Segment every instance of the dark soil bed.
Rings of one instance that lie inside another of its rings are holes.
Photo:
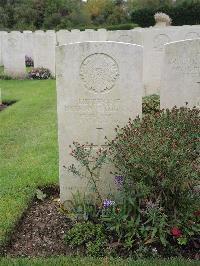
[[[15,101],[7,101],[9,102],[4,102],[1,104],[0,105],[0,111],[2,111],[11,105],[17,102]]]
[[[65,245],[64,238],[65,234],[69,227],[70,222],[63,213],[59,211],[59,205],[57,200],[59,196],[58,189],[51,189],[51,196],[46,198],[42,201],[37,199],[35,199],[32,205],[21,220],[16,228],[16,230],[11,238],[10,243],[5,249],[4,252],[5,255],[14,256],[26,256],[31,257],[42,256],[65,255],[73,254],[70,248]],[[50,192],[48,190],[47,194]]]
[[[9,244],[3,249],[3,255],[7,256],[16,257],[22,256],[27,257],[37,257],[41,256],[45,257],[49,256],[66,255],[72,255],[76,254],[78,250],[73,250],[65,244],[64,238],[66,233],[72,225],[72,223],[63,212],[60,211],[59,207],[59,189],[54,187],[52,188],[41,189],[47,195],[45,199],[41,200],[35,198],[30,206],[19,222],[11,237]],[[199,254],[200,240],[198,237],[190,241],[189,245],[187,247],[183,247],[179,252],[182,256],[186,258],[199,260],[200,258]],[[168,257],[160,249],[161,256]],[[84,254],[84,250],[79,249],[79,254]],[[122,257],[125,254],[121,253]]]
[[[0,104],[0,111],[2,111],[9,106],[5,104]]]

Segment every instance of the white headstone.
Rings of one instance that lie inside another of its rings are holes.
[[[172,43],[165,45],[165,54],[163,70],[162,77],[160,98],[161,102],[161,108],[171,108],[176,105],[177,107],[186,106],[186,101],[189,107],[198,106],[200,109],[200,38],[198,39],[181,41]]]
[[[53,76],[55,76],[55,55],[56,39],[56,35],[54,31],[46,32],[47,33],[40,31],[36,31],[34,34],[34,67],[42,67],[46,68],[50,70]]]
[[[161,69],[163,63],[164,53],[164,45],[167,43],[183,40],[199,38],[200,34],[200,25],[196,25],[192,26],[171,26],[163,28],[154,28],[142,29],[143,40],[144,50],[144,56],[143,67],[144,65],[143,73],[144,91],[144,95],[156,94],[160,93]]]
[[[200,25],[194,25],[192,26],[182,26],[181,28],[181,32],[183,37],[181,38],[182,40],[189,39],[195,39],[200,38]]]
[[[19,32],[15,31],[14,31],[10,33],[9,32],[6,39],[4,43],[4,54],[3,58],[4,62],[4,73],[8,75],[14,77],[24,78],[26,74],[25,62],[24,43],[23,38],[23,34]]]
[[[99,41],[106,41],[107,39],[107,32],[108,34],[107,30],[102,28],[103,29],[99,29],[97,30]]]
[[[82,41],[81,40],[81,31],[77,29],[73,29],[72,31],[71,29],[70,36],[70,42],[67,43],[73,43]]]
[[[86,142],[91,143],[98,147],[104,144],[104,136],[111,138],[115,135],[114,129],[117,124],[121,126],[126,124],[129,117],[134,118],[142,113],[142,47],[130,44],[111,42],[85,42],[61,46],[56,48],[57,85],[58,125],[60,163],[60,178],[61,202],[71,199],[71,192],[75,193],[78,190],[84,190],[85,180],[74,176],[66,170],[71,164],[76,162],[69,154],[70,150],[69,146],[75,141],[85,144]],[[107,175],[101,176],[105,183],[104,187],[106,191],[106,183],[109,179],[109,172]]]
[[[87,29],[85,30],[80,32],[80,38],[79,42],[92,41],[98,41],[96,31],[92,29]]]
[[[80,38],[79,42],[92,41],[106,41],[107,39],[107,31],[104,29],[100,29],[96,31],[97,30],[89,29],[84,30],[86,31],[81,31],[80,34]]]
[[[165,44],[170,42],[179,40],[179,36],[175,33],[177,32],[175,28],[169,27],[161,28],[157,28],[153,27],[155,28],[150,28],[143,31],[144,43],[144,48],[143,67],[144,65],[143,73],[144,91],[144,95],[159,94],[160,92],[161,72],[161,68],[163,63],[164,51],[164,46]]]
[[[135,44],[142,45],[142,36],[140,31],[136,30],[118,30],[116,31],[108,31],[108,36],[107,40],[110,41],[122,42]]]
[[[3,66],[3,54],[4,52],[3,43],[5,40],[7,34],[8,33],[4,31],[0,31],[0,66]]]
[[[25,55],[32,58],[33,59],[33,35],[32,31],[23,31],[24,39],[24,45]]]
[[[70,43],[70,32],[67,30],[60,30],[56,32],[57,38],[57,45],[62,45]]]

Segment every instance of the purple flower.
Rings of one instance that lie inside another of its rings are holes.
[[[120,190],[123,185],[124,183],[124,177],[122,176],[115,176],[115,183]]]
[[[116,203],[115,202],[115,201],[110,200],[106,199],[103,201],[103,206],[104,208],[108,208]]]

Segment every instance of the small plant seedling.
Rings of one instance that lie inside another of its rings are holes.
[[[37,199],[43,201],[46,197],[47,195],[44,193],[39,189],[36,190],[36,195]]]

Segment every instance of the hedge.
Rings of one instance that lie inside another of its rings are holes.
[[[68,30],[77,29],[81,30],[79,31],[84,31],[86,29],[91,29],[96,30],[101,29],[103,28],[111,31],[118,30],[130,30],[139,26],[140,25],[133,23],[135,24],[131,23],[124,23],[126,24],[121,24],[107,25],[103,25],[97,26],[93,25],[87,26],[78,26],[74,28],[68,28]]]
[[[133,23],[135,23],[139,24],[139,26],[143,27],[147,27],[152,26],[155,24],[154,15],[156,12],[163,12],[169,15],[172,19],[172,25],[176,26],[187,25],[195,25],[200,24],[200,0],[195,0],[191,2],[186,1],[180,4],[178,4],[174,6],[168,6],[166,5],[159,8],[152,8],[154,7],[145,8],[134,10],[131,14],[131,19]]]

